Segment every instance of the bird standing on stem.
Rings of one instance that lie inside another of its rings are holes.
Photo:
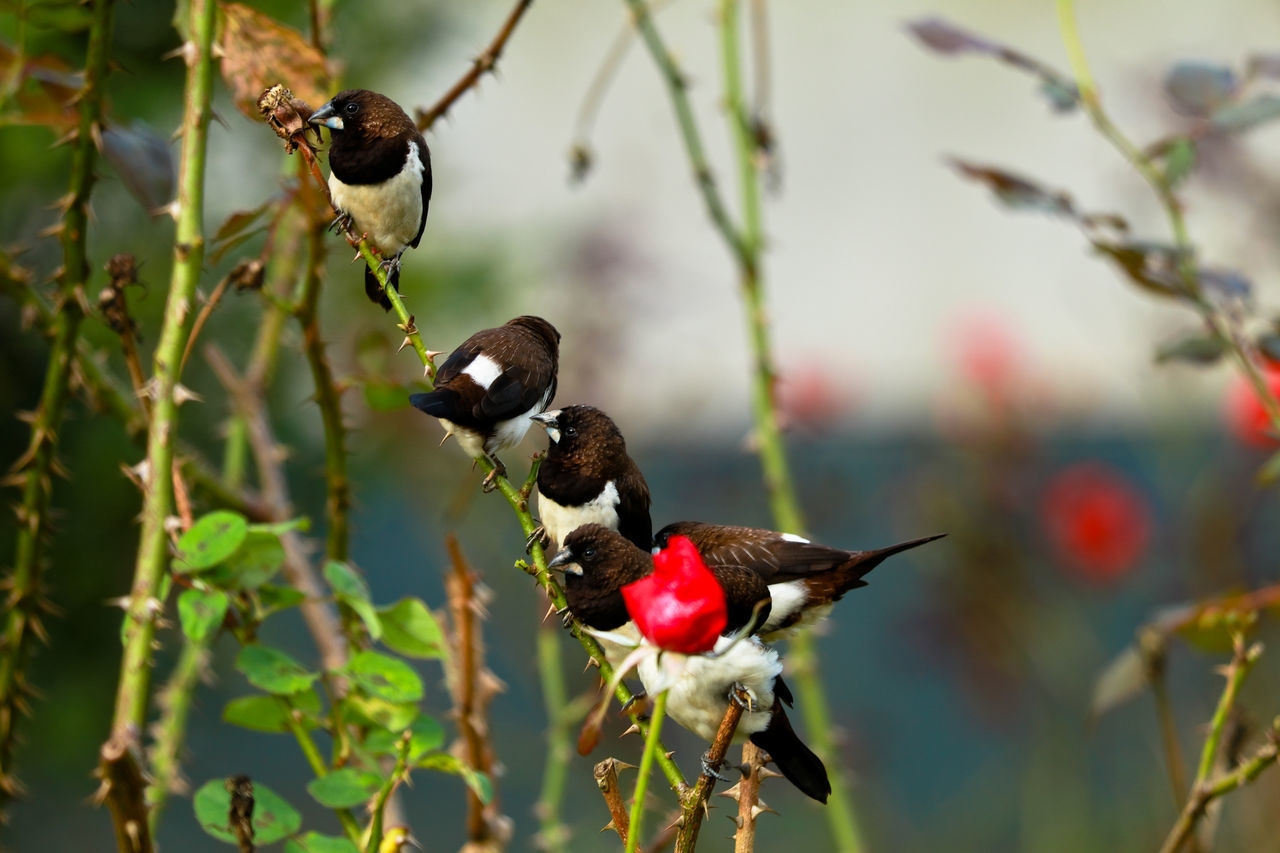
[[[398,104],[382,94],[362,89],[352,89],[341,92],[313,113],[307,121],[331,129],[329,190],[339,215],[334,224],[342,229],[352,225],[356,232],[363,233],[383,259],[381,266],[387,273],[388,285],[398,290],[400,259],[406,248],[418,246],[424,229],[432,190],[432,173],[428,145],[412,120]],[[389,311],[392,304],[372,270],[365,269],[365,290],[370,299]]]
[[[556,392],[560,333],[545,319],[535,316],[520,316],[499,327],[483,330],[472,335],[457,348],[437,371],[434,391],[410,395],[411,405],[438,419],[446,431],[445,439],[455,434],[462,449],[473,458],[485,456],[495,468],[484,480],[484,490],[492,491],[495,476],[505,476],[505,468],[495,454],[518,443],[528,431],[534,416],[545,411]]]

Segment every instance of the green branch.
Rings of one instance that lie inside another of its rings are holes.
[[[567,853],[568,833],[560,815],[572,752],[569,730],[572,721],[561,660],[558,632],[549,624],[543,623],[537,629],[538,667],[548,726],[546,738],[546,751],[540,795],[535,809],[540,822],[539,846],[550,853]]]
[[[155,835],[161,813],[169,795],[174,789],[180,774],[179,754],[185,739],[195,691],[206,671],[209,658],[209,643],[214,638],[212,634],[202,642],[196,642],[185,636],[182,650],[166,685],[157,698],[162,713],[154,728],[154,742],[148,757],[152,778],[147,790],[148,815],[151,834]]]
[[[154,372],[150,387],[154,405],[148,433],[141,530],[133,584],[128,597],[124,628],[124,648],[111,733],[124,738],[142,730],[146,721],[152,661],[151,654],[159,608],[156,599],[169,557],[165,525],[172,508],[172,472],[178,417],[175,393],[180,377],[180,360],[186,339],[189,316],[204,257],[203,201],[207,138],[213,82],[212,46],[218,7],[214,0],[191,0],[187,17],[193,32],[183,51],[188,64],[181,138],[181,170],[175,212],[177,220],[173,269],[160,335],[154,357]]]
[[[318,746],[301,720],[296,708],[284,697],[277,697],[285,711],[283,716],[286,725],[294,736],[303,754],[316,778],[323,778],[332,772],[323,757]],[[358,823],[349,809],[338,808],[334,810],[349,840],[358,847],[360,847],[361,831]]]
[[[1073,0],[1058,0],[1057,6],[1060,28],[1083,108],[1097,129],[1150,185],[1166,214],[1178,253],[1178,268],[1186,291],[1211,333],[1227,347],[1267,414],[1273,428],[1280,432],[1280,403],[1266,381],[1256,353],[1234,333],[1231,321],[1202,290],[1192,244],[1181,205],[1171,184],[1152,159],[1126,136],[1104,110],[1088,64],[1076,22]]]
[[[668,695],[665,689],[655,697],[649,732],[646,737],[645,746],[640,763],[629,820],[625,853],[635,853],[639,848],[639,842],[642,835],[642,824],[649,777],[656,757],[661,748],[660,731],[665,714]]]
[[[30,444],[16,466],[24,488],[18,518],[14,568],[4,603],[7,612],[0,644],[0,815],[7,800],[19,789],[12,767],[16,723],[28,690],[24,671],[35,639],[45,636],[40,624],[42,559],[51,506],[52,481],[55,474],[58,436],[70,392],[73,359],[77,348],[89,274],[87,247],[90,197],[95,179],[96,145],[102,122],[105,78],[107,74],[114,0],[95,0],[87,39],[84,84],[78,96],[79,121],[73,140],[70,186],[60,232],[63,254],[58,293],[59,306],[52,323],[53,339],[40,400],[33,420]]]

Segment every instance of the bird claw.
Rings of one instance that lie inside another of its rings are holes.
[[[525,553],[530,554],[535,544],[541,544],[544,550],[550,547],[551,541],[547,535],[544,526],[540,525],[526,538]]]
[[[752,694],[740,684],[736,684],[729,690],[729,701],[741,707],[747,712],[754,712],[754,700]]]
[[[396,255],[391,257],[384,257],[379,264],[379,268],[388,274],[397,273],[400,269],[401,264],[400,255]]]
[[[639,691],[632,694],[630,698],[621,706],[621,714],[627,714],[633,706],[648,700],[647,694],[643,691]]]
[[[494,469],[487,475],[482,482],[482,492],[488,494],[498,488],[497,478],[506,478],[507,472],[504,464],[499,461],[496,457],[489,457],[494,465]]]
[[[339,211],[338,214],[330,224],[328,230],[335,233],[342,233],[350,230],[352,223],[352,218],[350,214],[344,211]]]
[[[570,608],[566,607],[556,611],[557,615],[560,616],[564,629],[571,629],[574,618]]]
[[[732,781],[731,779],[719,773],[720,766],[723,766],[723,759],[713,764],[710,759],[710,752],[704,752],[700,758],[701,771],[704,776],[726,782]]]

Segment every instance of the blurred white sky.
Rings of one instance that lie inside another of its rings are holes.
[[[906,21],[938,14],[1066,70],[1053,2],[771,2],[774,114],[785,179],[780,194],[768,198],[766,278],[778,357],[783,370],[819,370],[857,403],[846,415],[858,424],[918,422],[955,383],[953,339],[967,317],[993,318],[1024,344],[1026,362],[1068,414],[1127,418],[1186,413],[1188,397],[1213,406],[1226,372],[1153,367],[1156,342],[1196,325],[1191,313],[1138,293],[1099,259],[1071,225],[1036,214],[1005,212],[979,186],[962,180],[943,164],[947,154],[1005,167],[1067,190],[1086,210],[1123,212],[1141,237],[1168,240],[1166,223],[1144,186],[1080,115],[1055,116],[1038,96],[1033,79],[986,58],[946,58],[925,50],[904,32]],[[503,59],[499,79],[489,79],[431,133],[437,190],[422,251],[444,251],[450,237],[478,231],[509,243],[517,282],[511,313],[545,312],[564,332],[561,405],[589,396],[639,433],[669,420],[676,405],[695,431],[747,422],[747,350],[733,267],[703,212],[657,71],[640,44],[632,45],[595,125],[596,169],[583,187],[568,184],[567,155],[581,98],[626,14],[622,1],[534,4]],[[1121,125],[1143,143],[1173,125],[1160,95],[1159,78],[1172,61],[1191,57],[1240,65],[1247,54],[1280,47],[1280,11],[1267,2],[1081,1],[1079,11],[1083,38],[1106,104]],[[735,213],[738,197],[719,100],[723,91],[712,1],[678,0],[659,13],[658,25],[692,77],[692,93],[717,174]],[[1208,262],[1244,270],[1266,306],[1278,253],[1245,227],[1248,207],[1193,177],[1188,188],[1189,221]],[[496,30],[510,3],[466,3],[454,38],[419,65],[405,64],[403,78],[349,83],[379,88],[406,104],[430,104]],[[569,249],[602,226],[628,258],[624,294],[574,280]],[[1252,162],[1266,177],[1254,194],[1273,192],[1280,132],[1265,129],[1246,139]],[[574,330],[594,316],[597,329],[618,326],[613,352],[598,358]],[[583,378],[606,370],[611,388]]]

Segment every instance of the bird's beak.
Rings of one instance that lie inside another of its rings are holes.
[[[425,849],[417,839],[411,834],[406,834],[402,842],[407,846],[411,846],[419,850],[423,850]]]
[[[332,100],[323,105],[308,118],[308,123],[325,126],[333,130],[343,130],[343,122],[333,105]]]
[[[580,565],[576,561],[571,548],[563,548],[556,554],[548,564],[548,569],[561,571],[567,574],[571,574],[579,576],[583,576],[583,571]]]
[[[551,443],[557,443],[560,439],[561,435],[558,425],[558,418],[561,414],[561,410],[551,410],[533,416],[532,419],[544,427]]]

